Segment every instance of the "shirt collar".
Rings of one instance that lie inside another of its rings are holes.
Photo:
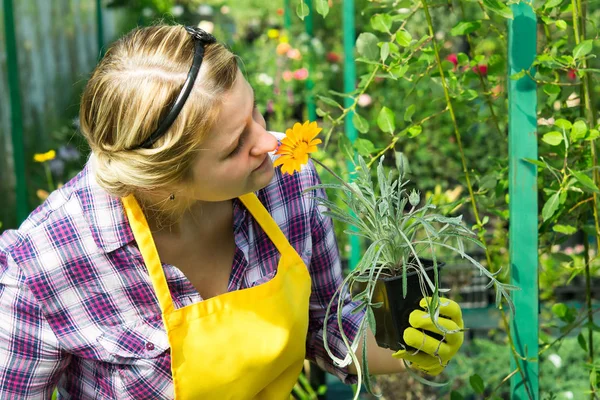
[[[125,213],[124,206],[119,198],[110,195],[96,182],[94,171],[94,156],[92,153],[82,172],[83,186],[80,196],[84,215],[88,223],[94,239],[97,246],[107,253],[113,251],[130,243],[134,240],[134,236]],[[247,209],[237,197],[233,201],[233,227],[234,233],[238,232],[244,224],[247,217]]]
[[[125,213],[123,205],[120,198],[112,196],[105,191],[96,181],[94,171],[94,156],[93,153],[84,168],[82,174],[83,184],[80,190],[80,197],[84,216],[87,221],[96,245],[105,252],[111,252],[133,241],[134,237]]]

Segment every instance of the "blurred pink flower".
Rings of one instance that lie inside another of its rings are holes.
[[[365,107],[369,106],[372,102],[372,99],[370,95],[366,94],[361,94],[358,99],[357,104],[361,107]]]
[[[283,80],[287,82],[291,81],[294,77],[294,74],[289,70],[285,70],[282,74],[282,76]]]
[[[305,68],[301,68],[293,72],[293,78],[297,80],[304,80],[308,78],[308,70]]]
[[[341,56],[338,54],[334,52],[328,52],[326,55],[327,62],[328,61],[334,63],[336,63],[340,61],[341,60]]]
[[[458,64],[458,60],[457,55],[453,53],[447,56],[446,59],[447,60],[454,64],[455,68]]]
[[[486,65],[480,65],[472,67],[473,72],[474,72],[479,75],[486,76],[487,76],[488,66]]]
[[[302,59],[302,56],[299,50],[294,48],[291,48],[287,53],[287,57],[291,59],[296,60],[298,61]]]

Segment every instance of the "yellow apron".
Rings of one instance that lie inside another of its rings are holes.
[[[143,213],[136,200],[132,195],[122,199],[134,235],[146,265],[161,308],[163,320],[171,348],[171,366],[176,400],[273,399],[289,399],[293,387],[301,371],[305,355],[311,282],[306,266],[257,197],[251,193],[239,197],[281,253],[276,276],[266,283],[253,287],[226,293],[179,309],[175,309],[160,260],[148,225]]]

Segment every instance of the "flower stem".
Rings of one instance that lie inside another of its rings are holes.
[[[311,160],[319,165],[327,171],[333,176],[349,190],[356,195],[362,197],[360,193],[359,193],[352,187],[343,179],[336,173],[320,161],[315,158],[311,158]]]
[[[55,186],[53,180],[52,175],[48,162],[44,162],[44,167],[49,190],[51,192],[55,190]]]
[[[421,0],[425,14],[432,43],[443,89],[447,105],[452,121],[456,140],[459,150],[463,171],[465,178],[475,219],[478,226],[482,227],[481,221],[475,198],[475,196],[468,169],[461,136],[452,102],[450,96],[447,82],[445,76],[440,55],[439,50],[435,36],[433,24],[427,0]],[[489,269],[493,271],[493,267],[491,257],[486,245],[485,254]],[[481,242],[485,244],[485,234],[484,229],[478,229],[478,235]]]
[[[586,239],[584,242],[585,249],[584,258],[585,256],[586,301],[588,325],[588,361],[594,365],[593,322],[593,314],[591,296],[591,274],[589,264],[589,244]],[[586,39],[585,18],[586,11],[582,6],[581,0],[571,0],[572,8],[573,28],[576,45],[579,45],[582,41]],[[595,112],[591,97],[593,93],[591,85],[591,78],[588,71],[583,71],[583,83],[581,90],[583,97],[586,116],[590,129],[595,126],[596,120]],[[600,226],[598,212],[598,196],[594,191],[593,196],[593,213],[597,246],[597,254],[600,253]],[[599,179],[597,168],[598,163],[595,140],[590,141],[591,156],[593,165],[592,174],[593,182],[597,187]],[[595,387],[591,385],[590,399],[595,399]],[[583,68],[587,70],[587,61],[584,57],[582,61]]]

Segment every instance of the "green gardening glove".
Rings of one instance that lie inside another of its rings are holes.
[[[417,351],[401,350],[393,354],[393,357],[406,360],[415,368],[430,375],[435,376],[441,373],[451,359],[459,350],[464,340],[462,312],[457,302],[444,298],[440,298],[440,308],[438,324],[449,331],[460,331],[453,333],[446,333],[444,338],[440,340],[429,335],[428,333],[434,333],[443,337],[444,335],[434,324],[428,312],[417,310],[411,312],[409,319],[410,327],[404,330],[403,337],[406,344],[418,350]],[[427,304],[431,302],[431,298],[424,298],[420,301],[420,305],[423,309],[427,309]]]

